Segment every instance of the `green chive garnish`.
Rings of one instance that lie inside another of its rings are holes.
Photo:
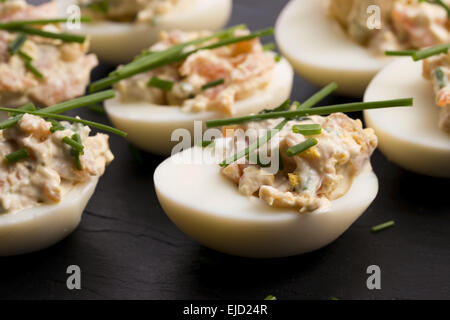
[[[286,154],[290,157],[292,157],[299,154],[304,152],[316,145],[318,144],[318,140],[314,138],[309,138],[311,139],[306,140],[301,143],[286,150]]]
[[[395,221],[389,221],[382,224],[372,227],[371,230],[374,233],[379,232],[394,226],[395,225]]]
[[[439,67],[434,71],[434,75],[439,84],[440,90],[448,85],[448,81],[447,77],[441,67]]]
[[[64,23],[70,21],[70,19],[68,18],[55,18],[53,19],[47,19],[25,20],[19,20],[11,21],[0,23],[0,29],[5,29],[7,30],[25,26],[28,25],[43,25],[47,24]],[[91,22],[91,18],[87,17],[80,17],[80,22],[84,23]]]
[[[78,35],[65,33],[57,33],[46,31],[39,29],[31,27],[25,26],[21,26],[23,27],[18,27],[13,29],[9,29],[10,31],[14,31],[21,32],[27,34],[40,36],[46,38],[56,39],[61,40],[64,42],[71,42],[84,43],[87,37]]]
[[[226,82],[225,81],[224,79],[220,79],[213,81],[206,84],[201,87],[203,91],[217,86],[222,85]]]
[[[270,130],[267,134],[242,151],[238,152],[238,153],[222,162],[219,166],[225,167],[234,162],[244,157],[248,156],[248,154],[258,149],[261,145],[270,141],[274,134],[278,132],[285,126],[289,119],[285,119],[277,125],[274,129]],[[337,87],[337,83],[331,83],[308,99],[301,106],[298,102],[297,110],[305,111],[312,107],[334,91]],[[288,110],[289,108],[290,100],[287,100],[278,107],[273,110]],[[271,115],[277,113],[284,113],[289,111],[278,111],[272,112],[261,113],[261,115]],[[280,165],[283,165],[281,158],[280,154]]]
[[[53,133],[57,131],[60,131],[65,130],[65,127],[61,125],[61,123],[54,119],[50,119],[48,120],[52,125],[51,129],[50,127],[50,132]]]
[[[26,34],[22,33],[19,33],[15,39],[9,44],[8,49],[8,50],[12,56],[13,55],[17,53],[20,50],[27,39],[27,38]]]
[[[5,156],[6,160],[10,163],[15,163],[29,157],[29,153],[28,152],[25,148],[22,148]]]
[[[212,141],[206,141],[202,140],[204,141],[200,141],[199,145],[203,148],[207,148],[208,147],[213,146],[215,145],[215,141],[214,140]]]
[[[73,150],[79,153],[83,153],[84,147],[82,144],[78,143],[75,139],[67,137],[64,137],[62,140],[63,142],[71,147],[72,147]]]
[[[0,111],[13,112],[25,114],[26,113],[33,115],[39,116],[45,118],[50,118],[76,123],[80,123],[85,125],[112,133],[118,135],[122,137],[126,137],[127,133],[115,128],[109,126],[94,122],[78,118],[61,115],[53,113],[44,113],[42,109],[38,111],[20,111],[16,109],[0,107]]]
[[[13,115],[17,114],[16,109],[13,110],[15,111],[9,113],[12,117],[8,119],[1,122],[0,123],[0,130],[1,130],[13,127],[19,122],[23,115],[21,114],[14,116]],[[35,104],[29,103],[19,108],[18,110],[31,111],[37,110],[36,109],[34,105]]]
[[[126,138],[127,133],[109,126],[77,118],[60,115],[57,114],[70,110],[91,105],[113,97],[115,95],[113,90],[108,90],[106,91],[97,93],[68,101],[35,111],[31,111],[8,108],[0,108],[1,111],[11,112],[17,114],[23,114],[27,113],[46,118],[51,118],[66,121],[79,123],[113,133]],[[0,122],[0,129],[4,129],[16,125],[20,119],[21,116],[17,116],[10,119]]]
[[[57,114],[87,106],[104,101],[105,100],[113,98],[115,94],[114,90],[105,90],[107,91],[99,92],[94,94],[88,95],[61,103],[48,107],[38,110],[37,113],[42,112],[46,113]],[[12,127],[16,125],[22,116],[20,115],[0,122],[0,130]],[[22,114],[26,112],[20,112],[21,108],[18,109],[10,109],[11,112],[17,114]],[[35,107],[34,109],[30,109],[27,111],[35,111]]]
[[[106,78],[93,83],[90,87],[90,91],[94,92],[108,87],[119,81],[144,72],[158,68],[162,66],[181,61],[193,54],[201,50],[210,50],[240,42],[246,41],[257,38],[268,36],[273,34],[273,28],[270,28],[254,32],[244,36],[240,36],[236,37],[232,35],[234,31],[243,26],[237,26],[214,34],[210,36],[198,39],[175,46],[163,51],[149,54],[139,57],[129,64],[124,66],[113,72]],[[186,52],[185,49],[193,45],[197,45],[217,38],[219,40],[211,44],[196,48]]]
[[[283,121],[279,123],[276,127],[272,129],[265,135],[261,137],[255,142],[248,146],[248,147],[229,158],[224,160],[220,165],[220,166],[225,167],[242,158],[247,156],[251,153],[259,148],[260,146],[265,144],[271,140],[273,136],[279,132],[285,126],[288,121],[289,120],[283,120]]]
[[[264,113],[268,113],[277,112],[286,111],[290,109],[291,105],[290,100],[288,99],[279,106],[273,109],[266,109],[260,112],[260,114]]]
[[[22,110],[28,110],[32,111],[36,110],[36,108],[34,104],[32,103],[28,103],[24,105],[21,107],[17,109]],[[10,112],[8,113],[9,117],[13,117],[18,114],[15,112]]]
[[[20,50],[16,53],[26,62],[31,62],[33,60],[32,57],[31,57],[27,54],[21,50]]]
[[[81,161],[80,158],[80,154],[84,154],[84,152],[80,152],[73,149],[72,149],[71,153],[74,158],[75,162],[75,166],[77,170],[81,171],[82,169]],[[77,133],[75,133],[72,137],[73,140],[79,144],[82,145],[82,143],[80,135]]]
[[[338,87],[337,83],[333,82],[323,88],[312,96],[306,101],[302,104],[297,107],[298,110],[300,107],[303,109],[309,109],[321,101],[326,97],[336,90]]]
[[[104,91],[88,95],[57,104],[40,110],[41,111],[47,113],[62,113],[70,110],[93,105],[94,104],[99,103],[105,100],[111,99],[115,97],[115,90],[106,90]]]
[[[294,125],[293,128],[293,132],[307,136],[317,135],[321,134],[322,130],[321,126],[318,124],[304,124],[300,125]]]
[[[27,61],[26,60],[25,65],[26,69],[28,70],[36,76],[37,78],[42,79],[44,78],[44,76],[31,62]]]
[[[414,61],[417,61],[422,60],[435,55],[447,53],[450,48],[450,44],[443,44],[433,47],[432,47],[417,51],[412,55]]]
[[[404,99],[399,99],[379,101],[369,102],[362,102],[334,105],[309,109],[303,109],[292,111],[276,112],[245,116],[234,118],[215,120],[207,121],[205,125],[209,128],[230,125],[240,124],[253,121],[278,118],[286,118],[290,119],[300,117],[314,115],[325,115],[340,112],[353,112],[371,109],[377,109],[393,107],[405,107],[413,105],[413,98],[406,98]]]
[[[174,82],[170,81],[155,77],[154,77],[148,82],[148,86],[158,88],[164,91],[170,92],[173,88],[174,84]]]
[[[276,297],[272,295],[268,295],[264,300],[277,300],[277,298]]]
[[[413,56],[416,52],[416,50],[400,50],[398,51],[385,51],[385,55],[390,56]]]

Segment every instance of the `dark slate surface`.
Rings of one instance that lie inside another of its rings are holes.
[[[261,299],[270,293],[281,299],[327,299],[334,297],[345,299],[407,299],[450,298],[450,243],[449,180],[429,178],[406,172],[390,162],[377,151],[373,158],[374,168],[380,180],[380,193],[368,211],[336,242],[317,252],[290,258],[271,260],[250,260],[223,255],[198,245],[178,230],[164,214],[155,196],[152,178],[154,170],[163,159],[146,153],[144,167],[136,166],[125,141],[112,136],[112,148],[117,157],[103,178],[83,217],[80,227],[64,241],[44,251],[28,255],[0,259],[0,298],[11,299]],[[273,25],[286,1],[236,0],[231,24],[246,23],[253,29]],[[66,287],[66,268],[70,265],[80,265],[82,272],[82,291],[69,291]],[[366,286],[366,268],[373,264],[380,265],[382,273],[382,290],[369,291]],[[318,89],[296,77],[293,99],[303,100]],[[378,234],[371,234],[370,226],[393,219],[397,222],[396,227]],[[107,121],[102,117],[83,110],[80,116],[97,121]],[[94,78],[102,76],[110,68],[103,66],[96,70]],[[327,102],[344,102],[346,98],[332,97]]]

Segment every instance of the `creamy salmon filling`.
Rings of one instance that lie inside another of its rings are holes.
[[[331,201],[341,197],[346,194],[352,184],[353,180],[370,161],[370,157],[377,145],[377,137],[372,129],[363,129],[361,120],[353,120],[344,114],[338,113],[326,117],[314,116],[302,121],[292,120],[279,133],[279,148],[282,164],[279,171],[274,175],[259,165],[236,162],[221,170],[223,175],[238,185],[240,193],[246,196],[257,196],[271,206],[285,208],[293,208],[301,212],[308,212],[327,207]],[[291,157],[287,156],[286,150],[305,141],[308,137],[293,131],[294,125],[319,124],[322,128],[322,132],[314,137],[318,140],[318,144],[304,152]],[[273,128],[281,121],[276,119],[259,122],[253,122],[239,127],[244,130],[252,129],[256,130]],[[272,148],[268,150],[277,150]]]
[[[98,63],[96,56],[88,53],[88,42],[82,43],[68,43],[53,39],[44,38],[37,36],[28,36],[20,51],[31,57],[33,66],[43,75],[41,79],[26,67],[26,60],[19,54],[11,54],[7,47],[17,38],[17,33],[0,30],[0,103],[4,105],[21,105],[30,101],[46,106],[62,102],[83,95],[90,78],[90,72]],[[16,0],[0,3],[0,22],[17,20],[44,19],[57,16],[57,2],[52,2],[39,6],[28,5],[24,0]],[[62,32],[62,26],[50,24],[39,27],[44,30],[52,32]]]
[[[217,111],[232,116],[235,112],[235,103],[249,97],[266,88],[269,83],[275,64],[274,56],[270,53],[264,51],[259,39],[249,40],[211,50],[201,50],[191,55],[182,62],[165,66],[133,77],[119,82],[114,88],[120,92],[120,96],[123,102],[143,101],[159,105],[181,106],[185,112]],[[173,31],[169,33],[161,33],[161,41],[151,47],[149,51],[160,51],[165,50],[175,45],[209,35],[209,32],[193,33],[187,33],[180,31]],[[173,87],[169,90],[148,86],[149,80],[154,77],[173,83]],[[249,30],[235,30],[235,36],[249,34]],[[207,88],[205,86],[220,80],[218,85]]]
[[[376,53],[382,53],[387,50],[416,49],[446,43],[450,41],[450,28],[449,19],[446,10],[442,7],[438,5],[416,0],[330,0],[330,13],[342,26],[352,39],[359,43],[368,47]],[[381,25],[381,29],[370,29],[367,25],[375,11],[368,12],[368,8],[373,5],[379,6],[380,11]],[[450,1],[443,0],[445,3],[450,5]]]
[[[192,2],[192,0],[79,0],[78,2],[83,9],[84,13],[97,19],[102,19],[115,21],[128,22],[132,21],[141,22],[153,22],[155,18],[169,13],[175,9],[179,2]]]
[[[104,134],[98,134],[94,136],[89,136],[90,131],[89,127],[77,124],[73,125],[62,122],[63,128],[53,133],[50,131],[52,124],[39,117],[25,114],[21,119],[16,127],[11,128],[0,131],[0,213],[12,212],[42,204],[54,204],[60,202],[64,196],[76,185],[87,182],[93,177],[98,177],[104,174],[105,168],[114,158],[109,148],[108,136]],[[85,153],[79,156],[81,167],[81,171],[76,167],[71,147],[63,142],[64,137],[72,137],[75,133],[79,134]],[[7,156],[21,148],[27,150],[29,157],[20,161],[11,163]]]
[[[437,106],[441,109],[439,120],[439,128],[445,132],[450,133],[450,58],[450,54],[442,54],[437,56],[434,56],[424,60],[423,65],[423,73],[424,77],[432,82],[433,88],[435,93]]]

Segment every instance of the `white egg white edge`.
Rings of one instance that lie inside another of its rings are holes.
[[[155,105],[147,103],[121,103],[119,93],[115,98],[105,102],[105,109],[114,126],[128,133],[127,139],[132,143],[146,151],[164,155],[169,155],[178,141],[171,142],[172,133],[177,129],[187,129],[193,137],[194,135],[194,120],[199,120],[204,121],[209,120],[223,118],[224,114],[217,112],[200,112],[198,113],[182,111],[180,107]],[[283,57],[275,66],[269,85],[264,89],[257,92],[248,98],[237,102],[235,106],[237,113],[233,116],[241,116],[259,112],[264,109],[270,109],[278,106],[290,96],[293,84],[294,73],[289,63]]]
[[[64,196],[60,203],[52,205],[41,205],[13,212],[0,215],[0,256],[9,256],[29,253],[46,248],[60,241],[76,229],[80,222],[82,214],[87,204],[94,192],[99,178],[91,178],[91,180],[85,183],[76,186]]]
[[[217,251],[232,255],[254,258],[273,258],[291,256],[313,251],[323,247],[334,241],[350,227],[371,204],[378,192],[378,180],[369,163],[361,174],[357,176],[347,194],[331,203],[330,207],[313,212],[301,214],[294,209],[273,208],[257,197],[247,197],[240,194],[236,185],[224,177],[220,172],[220,167],[214,163],[195,164],[191,162],[179,163],[180,159],[201,159],[211,148],[194,147],[165,160],[156,170],[154,176],[155,189],[161,205],[168,216],[181,230],[201,244]]]
[[[440,130],[438,126],[439,108],[436,104],[431,82],[422,77],[422,63],[413,61],[409,58],[400,58],[390,64],[379,73],[370,84],[365,94],[364,101],[370,101],[414,97],[414,104],[413,108],[394,108],[375,110],[364,110],[364,117],[368,126],[373,128],[379,138],[379,148],[390,160],[406,169],[420,174],[438,177],[450,177],[450,135]]]
[[[284,9],[277,20],[275,35],[278,47],[286,58],[290,61],[297,73],[307,80],[319,86],[323,86],[335,80],[339,86],[338,93],[354,97],[362,97],[366,87],[378,71],[389,62],[392,58],[382,56],[378,57],[373,54],[367,49],[351,40],[337,22],[329,15],[326,0],[291,0]]]
[[[168,31],[178,29],[185,31],[194,31],[207,30],[214,31],[219,30],[225,26],[229,19],[232,9],[232,0],[194,0],[194,4],[190,7],[183,10],[176,10],[158,18],[155,25],[146,24],[108,22],[94,22],[83,24],[80,30],[72,31],[81,34],[87,34],[90,38],[90,50],[98,55],[101,61],[116,64],[127,63],[130,61],[143,50],[147,49],[159,39],[159,33],[162,31]]]

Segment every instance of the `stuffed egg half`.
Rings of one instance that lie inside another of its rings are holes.
[[[225,26],[231,14],[232,8],[232,0],[147,0],[143,1],[131,0],[114,0],[105,8],[98,8],[97,4],[103,1],[91,0],[73,1],[81,6],[83,15],[93,16],[93,23],[83,24],[81,30],[74,30],[78,33],[88,35],[91,40],[91,50],[98,55],[101,60],[112,64],[127,63],[142,51],[157,41],[161,31],[166,31],[177,29],[188,31],[205,30],[215,31]]]
[[[338,81],[340,94],[361,97],[370,81],[392,59],[384,56],[385,51],[416,49],[449,42],[450,34],[447,12],[439,5],[416,1],[388,0],[291,0],[278,18],[276,26],[276,37],[279,48],[301,76],[315,84],[323,86],[333,80]]]
[[[433,68],[435,57],[431,61],[415,62],[409,57],[400,59],[389,65],[378,74],[370,84],[365,94],[364,101],[371,101],[396,98],[403,96],[414,96],[414,105],[412,109],[395,108],[379,110],[364,110],[364,116],[368,125],[376,130],[379,140],[380,150],[391,160],[404,168],[421,174],[439,177],[450,177],[450,107],[445,103],[440,107],[436,106],[436,101],[443,100],[448,94],[448,86],[433,90],[433,82],[424,78],[423,64],[430,65],[433,72],[440,66],[439,60],[443,60],[445,69],[446,56],[437,57],[437,63]],[[434,97],[436,92],[439,98]],[[448,78],[448,73],[443,75]]]
[[[283,103],[290,95],[293,83],[293,70],[286,60],[269,51],[264,51],[258,38],[211,50],[200,50],[179,63],[168,65],[121,81],[115,85],[116,98],[106,102],[105,107],[109,117],[116,127],[127,132],[129,141],[142,149],[154,153],[168,155],[180,139],[178,132],[186,132],[194,136],[194,122],[257,113],[265,109],[272,109]],[[187,33],[178,31],[162,34],[162,40],[153,47],[157,51],[168,49],[175,44],[197,38],[203,33]],[[170,89],[149,86],[149,80],[155,78],[170,82]],[[198,129],[202,130],[202,123],[198,123]],[[248,32],[240,30],[244,34]]]
[[[28,253],[49,247],[67,236],[78,226],[83,212],[96,187],[99,177],[104,173],[106,165],[114,159],[109,147],[107,135],[100,134],[89,136],[90,129],[84,126],[61,123],[62,127],[58,131],[50,132],[52,125],[39,117],[25,114],[18,123],[17,126],[0,131],[0,256],[7,256]],[[75,155],[63,139],[73,137],[76,133],[84,147],[83,154]]]
[[[1,30],[0,35],[0,45],[2,49],[0,53],[0,106],[18,107],[30,102],[40,106],[49,106],[84,95],[86,87],[89,82],[91,70],[98,65],[97,57],[93,54],[88,54],[89,44],[87,40],[83,42],[63,41],[43,36],[23,35],[14,30]],[[48,19],[58,17],[57,2],[55,1],[36,6],[28,4],[23,0],[6,1],[0,2],[0,23],[28,20]],[[47,32],[59,34],[64,31],[61,24],[46,24],[42,25],[32,25],[31,28],[40,28]],[[9,48],[22,36],[26,37],[17,53],[12,53]],[[0,120],[7,119],[7,114],[0,111]]]
[[[279,142],[273,150],[279,150],[283,165],[270,171],[258,164],[251,164],[247,161],[235,162],[224,168],[220,167],[214,159],[221,155],[220,161],[234,143],[234,138],[218,138],[212,146],[202,147],[197,146],[177,154],[163,162],[156,170],[154,176],[155,188],[161,205],[169,217],[180,229],[203,245],[227,254],[256,258],[269,258],[291,256],[316,250],[329,244],[345,232],[368,207],[375,198],[378,191],[378,181],[372,170],[369,159],[376,145],[376,137],[371,129],[363,130],[360,121],[352,120],[343,114],[335,114],[328,117],[312,117],[306,120],[290,121],[279,133]],[[300,154],[291,157],[286,155],[290,147],[304,142],[311,137],[292,132],[294,125],[321,124],[323,133],[314,136],[318,141],[317,145]],[[282,120],[269,120],[245,125],[241,129],[254,129],[271,128]],[[279,153],[273,153],[273,161],[277,161]]]

